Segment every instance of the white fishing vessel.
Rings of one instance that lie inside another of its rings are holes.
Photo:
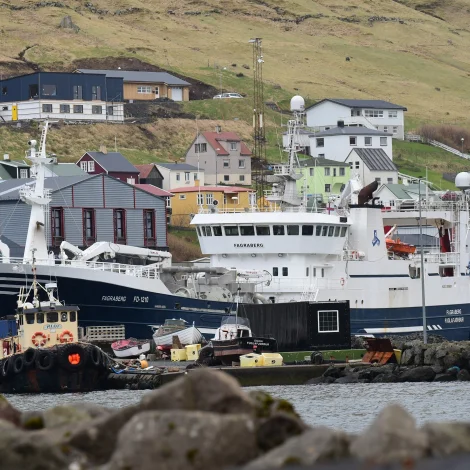
[[[177,336],[182,345],[188,345],[200,343],[203,339],[202,333],[193,325],[188,327],[186,321],[179,319],[167,319],[164,325],[157,327],[153,327],[154,329],[153,339],[156,346],[159,347],[169,349],[173,343],[173,337]]]
[[[458,174],[456,184],[463,190],[455,200],[447,201],[426,199],[424,190],[419,200],[387,207],[377,204],[372,193],[378,187],[375,183],[364,187],[358,176],[352,178],[339,198],[333,202],[333,210],[321,212],[308,208],[305,200],[298,194],[296,181],[302,177],[298,167],[297,151],[298,133],[304,122],[304,100],[298,96],[291,100],[293,118],[289,122],[289,163],[275,166],[271,181],[274,188],[265,195],[270,207],[253,207],[244,211],[222,210],[217,205],[208,210],[201,209],[191,222],[197,230],[202,252],[210,257],[210,265],[248,272],[253,269],[270,276],[270,280],[257,285],[251,294],[240,293],[240,302],[263,301],[273,302],[349,300],[351,309],[351,331],[355,334],[404,334],[423,330],[421,276],[423,276],[426,295],[426,329],[455,340],[468,340],[470,328],[469,223],[469,202],[470,174]],[[405,249],[390,241],[390,234],[396,227],[420,225],[439,228],[440,247],[424,256],[424,272],[421,272],[419,250]],[[328,328],[336,328],[334,317]],[[243,279],[238,275],[239,282],[243,285]]]

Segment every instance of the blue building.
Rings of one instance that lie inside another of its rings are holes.
[[[7,121],[17,121],[35,119],[58,119],[88,121],[115,121],[122,122],[124,118],[123,105],[123,79],[118,77],[108,77],[102,74],[85,74],[50,72],[37,72],[31,74],[0,80],[0,120]]]

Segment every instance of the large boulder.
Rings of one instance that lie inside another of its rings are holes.
[[[43,422],[45,428],[50,428],[73,424],[77,424],[83,421],[89,421],[95,418],[103,416],[108,416],[111,412],[110,410],[91,404],[80,402],[77,403],[63,406],[59,406],[45,410],[43,413]]]
[[[407,348],[402,352],[401,359],[400,363],[405,366],[408,366],[414,364],[414,356],[413,349],[411,348]]]
[[[257,454],[254,418],[243,414],[236,415],[191,411],[148,411],[137,414],[121,429],[115,451],[109,463],[105,466],[106,470],[116,469],[163,470],[217,470],[228,466],[245,464],[254,458]]]
[[[0,395],[0,420],[6,421],[18,426],[20,425],[21,417],[21,413],[9,403],[7,399],[2,395]]]
[[[470,453],[470,423],[450,422],[442,422],[440,423],[428,423],[423,426],[422,431],[426,434],[429,444],[429,451],[433,457],[440,457],[460,453]]]
[[[331,377],[335,379],[337,379],[341,377],[342,375],[342,368],[337,367],[333,365],[330,365],[323,374],[323,377]]]
[[[470,373],[469,371],[465,369],[461,369],[458,373],[457,376],[457,380],[460,381],[470,381]]]
[[[358,383],[359,381],[359,373],[351,373],[347,375],[346,375],[335,380],[335,383],[338,384],[345,384]]]
[[[259,470],[281,468],[290,465],[295,466],[310,465],[327,460],[334,461],[349,457],[349,436],[344,432],[332,430],[326,427],[318,427],[305,432],[301,435],[290,439],[280,446],[251,462],[242,469],[245,470]]]
[[[445,373],[443,374],[437,374],[434,379],[434,382],[446,382],[455,381],[457,380],[457,376],[454,374]]]
[[[370,382],[373,383],[393,383],[398,382],[398,375],[393,373],[394,372],[385,372],[383,373],[378,375]]]
[[[387,464],[393,462],[401,462],[420,459],[426,455],[427,449],[427,437],[425,433],[417,429],[414,418],[403,408],[399,405],[390,405],[381,411],[381,412],[365,432],[354,440],[351,446],[351,454],[359,460],[374,464]]]
[[[399,375],[399,382],[429,382],[433,381],[436,375],[432,367],[426,366],[418,367],[412,368],[403,372]]]

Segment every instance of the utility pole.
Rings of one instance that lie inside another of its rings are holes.
[[[418,199],[419,207],[419,234],[420,256],[420,273],[421,283],[422,305],[423,331],[423,340],[424,344],[427,344],[427,325],[426,316],[425,293],[425,283],[424,260],[424,253],[422,233],[422,212],[421,189],[421,182],[422,178],[418,178],[419,188],[419,201]]]

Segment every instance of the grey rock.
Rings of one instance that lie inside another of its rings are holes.
[[[331,461],[335,461],[349,456],[349,446],[350,440],[348,435],[340,431],[335,431],[325,427],[318,427],[305,432],[301,435],[290,439],[280,446],[251,462],[242,470],[256,470],[280,468],[290,465],[311,465],[326,460]]]
[[[324,377],[322,376],[314,378],[308,380],[306,383],[306,385],[315,385],[324,383]]]
[[[331,377],[335,379],[341,377],[342,373],[342,369],[334,366],[335,365],[330,365],[323,374],[323,377]]]
[[[427,348],[427,349],[424,354],[424,365],[428,365],[430,366],[434,365],[434,364],[436,360],[436,345],[432,345]]]
[[[7,421],[17,426],[21,425],[20,424],[20,419],[21,413],[9,403],[7,399],[2,395],[0,395],[0,420]]]
[[[329,384],[337,382],[335,381],[337,380],[333,377],[324,377],[323,379],[323,383],[325,384]]]
[[[469,371],[465,369],[461,369],[458,373],[457,376],[457,380],[462,381],[470,381],[470,373]]]
[[[280,412],[288,414],[296,418],[299,418],[292,405],[287,400],[274,398],[268,393],[258,390],[248,392],[248,397],[254,402],[256,418],[268,418]]]
[[[414,358],[413,349],[409,348],[404,350],[401,357],[401,364],[406,366],[414,364]]]
[[[21,414],[21,420],[20,425],[23,429],[32,430],[36,430],[44,428],[44,420],[43,413],[39,411],[26,411]]]
[[[456,381],[457,379],[457,378],[455,374],[451,374],[446,373],[442,374],[437,374],[434,379],[434,382],[445,382]]]
[[[422,431],[426,434],[429,444],[429,452],[434,457],[440,457],[460,453],[466,453],[470,452],[470,423],[450,422],[443,422],[439,423],[427,423],[422,427]]]
[[[336,379],[334,383],[339,384],[343,384],[358,383],[359,379],[359,374],[357,373],[352,373],[345,376]]]
[[[450,351],[442,360],[442,362],[443,366],[447,369],[451,367],[456,366],[461,367],[463,364],[464,366],[460,352],[454,351]]]
[[[80,422],[93,420],[92,419],[97,416],[96,410],[93,410],[94,417],[92,416],[87,406],[79,407],[81,406],[59,406],[48,409],[43,412],[43,420],[45,428],[50,428],[62,426],[70,424],[76,424]]]
[[[413,368],[401,373],[399,376],[399,382],[430,382],[434,379],[436,374],[432,368],[428,366],[419,367]]]
[[[382,410],[381,412],[365,432],[354,440],[351,446],[351,452],[353,456],[362,461],[366,461],[372,463],[388,463],[406,460],[415,460],[423,458],[426,454],[428,441],[425,433],[417,429],[414,418],[403,408],[399,405],[391,405]]]
[[[80,30],[80,29],[77,25],[73,23],[71,16],[66,16],[64,17],[63,17],[59,25],[60,28],[66,29],[70,29],[76,32],[77,34]]]
[[[436,364],[432,366],[433,371],[437,374],[441,374],[441,373],[445,372],[446,368],[445,370],[444,366],[437,364]]]
[[[376,376],[372,381],[372,383],[393,383],[398,382],[398,376],[395,374],[389,372],[385,372]]]
[[[198,470],[217,470],[229,465],[242,465],[254,458],[257,454],[254,420],[246,415],[226,415],[196,411],[173,411],[148,411],[137,414],[121,429],[115,451],[109,463],[105,468],[109,470],[113,469],[166,470],[187,470],[188,468]]]

